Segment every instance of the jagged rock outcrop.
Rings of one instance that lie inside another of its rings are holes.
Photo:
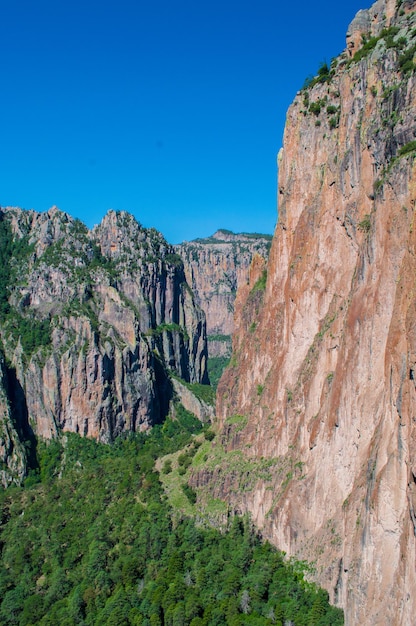
[[[219,384],[217,405],[222,445],[249,460],[263,459],[266,469],[243,491],[241,476],[228,472],[225,484],[205,474],[194,477],[194,486],[212,480],[214,495],[226,498],[239,510],[249,511],[264,534],[286,552],[316,563],[316,579],[330,591],[331,600],[345,608],[346,624],[411,625],[416,614],[416,388],[416,234],[415,221],[416,199],[416,18],[414,1],[379,0],[365,15],[360,15],[349,30],[348,49],[296,97],[288,112],[283,149],[279,157],[279,216],[267,269],[267,282],[262,282],[263,267],[253,267],[250,285],[241,288],[237,299],[232,361]]]
[[[193,294],[186,283],[182,261],[156,230],[142,228],[130,214],[110,211],[93,231],[89,231],[81,222],[54,208],[45,213],[8,208],[0,210],[1,235],[8,253],[0,298],[1,319],[0,332],[5,352],[15,372],[16,382],[22,389],[28,422],[38,436],[51,437],[60,431],[72,431],[108,442],[124,431],[143,430],[162,420],[167,413],[173,391],[169,370],[189,382],[207,382],[206,364],[207,352],[204,314],[194,303]]]
[[[238,288],[247,283],[250,264],[253,256],[257,254],[267,258],[271,243],[271,236],[265,235],[241,233],[236,234],[221,228],[210,237],[203,239],[198,239],[175,246],[175,250],[183,259],[186,278],[194,293],[197,303],[204,311],[206,315],[210,356],[229,356],[231,351],[231,337],[234,327],[234,304]]]

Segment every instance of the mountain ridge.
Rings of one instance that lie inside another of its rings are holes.
[[[8,373],[8,386],[3,385],[2,392],[18,430],[23,428],[27,437],[36,436],[49,438],[67,430],[109,442],[122,432],[146,429],[164,419],[174,398],[170,371],[189,383],[207,383],[207,346],[204,314],[195,304],[193,295],[186,282],[181,259],[155,229],[145,229],[128,213],[109,211],[98,226],[89,231],[83,223],[53,207],[45,213],[9,208],[0,209],[0,220],[3,262],[0,300],[1,308],[0,336]],[[10,437],[2,436],[4,450],[10,447]],[[20,390],[19,400],[13,400],[16,388]],[[8,480],[6,470],[2,475],[4,482]]]

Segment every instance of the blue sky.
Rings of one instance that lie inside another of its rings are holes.
[[[131,211],[144,226],[158,228],[172,244],[211,234],[220,227],[238,231],[273,232],[276,221],[276,154],[281,146],[286,110],[308,75],[315,74],[322,60],[329,61],[344,49],[346,29],[359,8],[369,8],[370,0],[350,0],[346,4],[326,0],[287,2],[264,0],[147,0],[0,0],[1,17],[0,178],[0,206],[12,205],[42,211],[53,205],[83,220],[90,227],[99,222],[109,208]]]

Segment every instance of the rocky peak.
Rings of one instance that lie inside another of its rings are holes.
[[[95,238],[100,244],[102,254],[111,259],[120,258],[123,253],[140,247],[140,243],[146,239],[145,231],[135,219],[132,215],[124,212],[116,212],[110,209],[104,217],[100,225],[95,227],[93,233]]]
[[[355,53],[365,45],[371,37],[378,37],[383,30],[389,27],[396,21],[400,14],[405,14],[412,11],[415,5],[415,0],[384,0],[377,0],[369,9],[359,10],[348,29],[346,37],[347,49],[349,57],[353,57]]]
[[[127,262],[140,259],[148,261],[154,259],[164,258],[167,253],[173,253],[173,249],[169,245],[161,234],[154,228],[146,229],[129,213],[122,211],[117,212],[110,210],[104,217],[101,223],[93,229],[92,234],[93,239],[99,244],[102,254],[109,258]]]

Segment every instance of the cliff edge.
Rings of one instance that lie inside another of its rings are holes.
[[[210,482],[215,495],[230,499],[237,510],[250,511],[258,526],[281,550],[316,563],[316,579],[329,590],[332,601],[345,608],[346,624],[411,625],[416,614],[416,513],[416,218],[416,18],[414,1],[378,0],[369,10],[360,12],[348,30],[346,51],[320,72],[296,97],[287,114],[283,149],[279,156],[279,218],[267,267],[254,264],[250,283],[238,292],[231,364],[219,383],[217,409],[223,447],[248,459],[263,459],[266,470],[248,485],[236,471],[222,485],[217,474],[195,476],[194,484]]]

